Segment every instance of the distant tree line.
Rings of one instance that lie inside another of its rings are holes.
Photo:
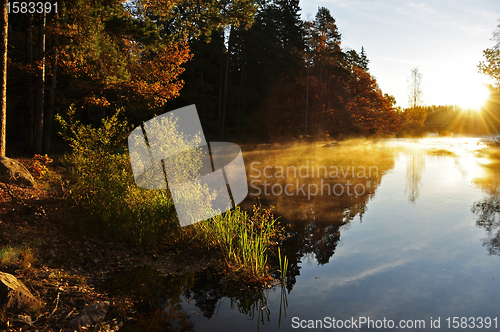
[[[434,132],[444,135],[453,134],[476,135],[500,135],[500,119],[498,118],[500,107],[500,94],[497,92],[493,92],[490,99],[487,103],[480,111],[464,109],[456,105],[426,106],[419,107],[422,113],[426,114],[423,130],[426,132]]]
[[[237,0],[202,2],[187,0],[170,1],[164,0],[104,1],[58,0],[57,12],[9,14],[9,58],[7,99],[7,135],[27,151],[35,153],[49,153],[54,130],[53,117],[58,113],[64,116],[71,107],[76,116],[85,123],[99,124],[101,118],[121,107],[131,122],[138,123],[166,111],[190,104],[196,104],[207,134],[216,137],[229,136],[249,140],[278,140],[320,135],[352,134],[392,134],[402,127],[402,117],[394,108],[394,99],[382,93],[376,81],[369,73],[369,61],[363,48],[359,51],[341,48],[341,35],[334,19],[327,8],[320,7],[313,21],[300,20],[299,0],[271,0],[263,1]]]

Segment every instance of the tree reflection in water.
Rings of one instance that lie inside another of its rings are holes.
[[[423,171],[425,167],[425,154],[419,150],[414,150],[412,154],[408,156],[408,159],[405,192],[408,194],[408,199],[410,203],[415,203],[420,195],[420,189]]]
[[[341,142],[332,148],[318,144],[305,143],[259,150],[254,149],[244,151],[244,157],[247,168],[247,174],[251,183],[250,194],[245,203],[249,206],[259,203],[265,206],[273,205],[276,213],[289,236],[281,245],[281,250],[286,256],[289,262],[286,279],[286,288],[288,292],[292,290],[300,273],[301,264],[308,260],[314,261],[319,265],[327,264],[334,254],[341,237],[341,226],[346,227],[356,216],[362,221],[369,201],[373,198],[383,176],[394,167],[397,151],[380,144],[363,140],[351,140]],[[271,259],[272,268],[279,269],[278,263]],[[287,194],[282,191],[287,185],[291,194]],[[272,194],[272,188],[276,189],[279,194]],[[302,184],[304,192],[297,190]],[[263,184],[267,184],[267,195]],[[251,194],[260,193],[259,197]],[[261,191],[255,189],[260,186]]]
[[[478,216],[476,223],[477,226],[485,229],[487,233],[487,237],[483,241],[483,245],[487,248],[489,255],[500,255],[500,203],[498,195],[494,195],[494,196],[479,202],[474,203],[472,207],[472,212]]]
[[[484,176],[473,179],[473,183],[482,190],[487,193],[489,197],[478,202],[474,202],[471,208],[472,212],[477,215],[476,225],[486,230],[486,238],[483,239],[483,243],[490,255],[500,255],[500,150],[496,147],[492,147],[478,152],[476,156],[482,158],[488,162],[481,164],[484,171]]]
[[[313,195],[309,197],[302,195],[262,195],[258,198],[249,196],[246,202],[249,207],[258,202],[265,206],[273,205],[282,225],[286,228],[288,236],[279,246],[289,261],[285,287],[271,289],[247,287],[225,280],[223,276],[210,269],[194,274],[162,277],[154,270],[134,270],[123,279],[115,279],[112,284],[122,290],[135,289],[137,293],[133,295],[152,305],[169,313],[165,308],[180,308],[195,307],[194,312],[210,319],[226,304],[261,325],[278,320],[278,327],[285,316],[287,307],[287,295],[294,288],[304,262],[308,261],[320,265],[326,265],[335,253],[343,232],[349,227],[351,221],[358,217],[362,223],[369,201],[373,199],[384,175],[395,166],[395,156],[401,155],[397,149],[371,148],[368,155],[366,146],[359,149],[355,146],[338,147],[333,150],[309,145],[305,147],[292,147],[288,149],[258,152],[246,151],[245,160],[247,167],[258,160],[261,169],[268,166],[267,176],[274,174],[278,166],[292,165],[297,168],[306,165],[329,166],[349,167],[356,166],[378,166],[377,176],[368,178],[356,177],[349,173],[345,176],[334,178],[316,175],[308,177],[282,178],[257,177],[256,165],[247,171],[250,180],[267,181],[269,185],[277,184],[282,187],[290,183],[295,184],[297,179],[306,186],[328,183],[332,187],[338,183],[345,187],[348,180],[351,185],[362,184],[366,190],[361,195]],[[491,255],[500,255],[500,151],[496,162],[486,164],[486,177],[473,179],[473,183],[488,194],[487,198],[473,204],[472,211],[477,215],[477,226],[485,229],[487,234],[484,243]],[[473,174],[468,172],[469,162],[476,162],[475,158],[462,157],[447,150],[432,147],[426,151],[406,150],[407,163],[402,165],[406,168],[406,196],[411,204],[417,203],[426,161],[437,158],[454,158],[464,177]],[[187,320],[178,309],[169,314],[169,321],[178,322],[173,318],[182,317],[181,324],[189,325],[189,312],[185,313]],[[271,253],[269,257],[270,271],[280,270],[277,253]],[[280,312],[278,317],[271,317],[271,305],[277,306],[279,292]],[[401,177],[402,182],[394,186],[403,186],[405,178]],[[280,274],[276,271],[275,278],[280,278]],[[136,283],[127,281],[130,276]],[[167,317],[163,312],[161,317]]]
[[[260,287],[246,287],[235,281],[224,281],[224,276],[218,273],[211,267],[199,272],[164,276],[158,271],[150,267],[143,266],[120,272],[110,279],[103,285],[103,289],[110,294],[121,294],[129,296],[138,301],[138,316],[135,321],[127,322],[126,328],[130,330],[161,331],[167,330],[178,331],[194,331],[194,324],[190,318],[190,313],[184,312],[181,303],[185,301],[189,302],[193,301],[201,314],[208,319],[217,314],[219,308],[224,302],[229,300],[232,308],[237,308],[242,315],[246,315],[253,320],[257,320],[259,325],[263,325],[269,322],[271,312],[268,305],[274,304],[269,298],[271,293],[275,293],[274,289],[268,289]],[[280,299],[280,311],[279,320],[285,314],[287,303],[286,292],[283,288]]]

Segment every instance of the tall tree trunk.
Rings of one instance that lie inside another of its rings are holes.
[[[228,46],[226,58],[226,65],[225,78],[223,95],[222,106],[221,116],[220,133],[220,138],[224,138],[225,128],[225,120],[227,104],[228,85],[229,67],[229,60],[231,51],[231,47],[233,32],[233,26],[231,26],[229,36],[228,42]]]
[[[306,89],[306,105],[305,120],[304,139],[307,135],[308,121],[309,103],[309,62],[307,65],[307,70]]]
[[[323,84],[323,72],[322,59],[320,59],[319,64],[319,82],[320,94],[319,98],[320,102],[319,108],[314,112],[314,120],[315,132],[317,131],[318,119],[320,115],[321,117],[321,112],[323,112],[323,104],[324,106],[323,93],[324,89]]]
[[[26,93],[26,103],[24,128],[25,136],[25,150],[31,152],[34,150],[34,145],[33,136],[34,130],[33,111],[34,113],[33,104],[33,51],[32,28],[32,15],[28,13],[25,17],[26,18],[25,25],[25,61],[26,71],[25,75]]]
[[[245,105],[245,69],[246,47],[246,43],[243,47],[243,53],[242,57],[240,79],[238,95],[237,109],[238,111],[238,121],[237,125],[238,131],[238,136],[240,139],[243,138],[244,131]]]
[[[220,129],[222,121],[222,107],[223,87],[224,71],[223,69],[224,67],[222,58],[221,56],[220,66],[220,70],[219,89],[218,108],[218,119],[217,117],[218,123],[218,128],[220,132]]]
[[[52,134],[52,128],[54,113],[54,108],[56,92],[57,73],[58,65],[58,46],[59,38],[57,30],[53,35],[51,76],[50,91],[47,110],[44,115],[45,120],[43,130],[43,153],[47,154],[50,153],[50,149]]]
[[[39,57],[37,81],[37,100],[36,104],[35,125],[35,154],[42,154],[42,139],[43,135],[44,115],[44,101],[45,79],[45,26],[46,16],[44,11],[42,14],[42,18],[40,21],[38,29],[38,57]]]
[[[7,56],[8,34],[8,17],[7,6],[8,0],[2,0],[3,15],[2,16],[2,34],[1,43],[2,55],[1,60],[2,76],[1,85],[0,128],[0,156],[5,158],[6,152],[6,115],[7,105],[6,100],[7,78]]]
[[[271,142],[271,125],[270,127],[271,121],[271,104],[270,99],[272,87],[272,81],[270,78],[269,81],[267,85],[267,90],[265,100],[267,101],[266,104],[266,118],[264,126],[265,126],[264,135],[266,142]]]

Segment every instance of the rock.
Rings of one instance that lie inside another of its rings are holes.
[[[7,312],[16,313],[26,310],[33,309],[39,306],[40,304],[39,300],[34,297],[24,284],[11,274],[0,272],[0,308],[6,308]]]
[[[100,322],[104,321],[106,315],[109,309],[110,304],[107,300],[102,302],[98,302],[91,305],[87,305],[76,318],[72,319],[70,322],[74,327],[79,329],[88,327],[96,323],[100,323]]]
[[[36,183],[34,179],[30,173],[23,164],[13,159],[5,157],[0,157],[0,182],[9,184],[13,184],[33,187]]]

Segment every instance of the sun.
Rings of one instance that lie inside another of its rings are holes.
[[[460,96],[460,100],[459,105],[465,109],[475,110],[479,112],[485,105],[489,99],[491,92],[487,84],[478,83],[467,87],[466,91],[463,92],[462,96]]]

